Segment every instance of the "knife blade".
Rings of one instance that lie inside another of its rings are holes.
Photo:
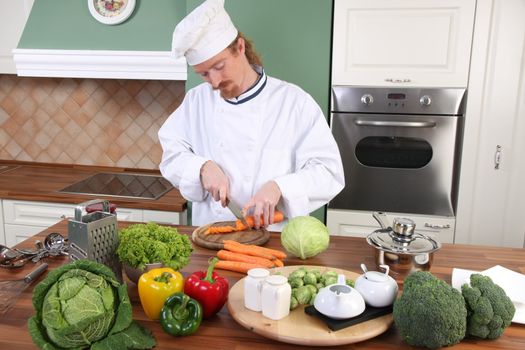
[[[242,222],[242,224],[246,226],[247,227],[249,227],[248,223],[247,223],[245,218],[239,205],[235,203],[232,199],[228,199],[228,203],[227,205],[230,210],[234,215],[234,216]]]

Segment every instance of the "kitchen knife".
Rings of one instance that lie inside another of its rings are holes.
[[[249,226],[245,218],[239,205],[234,202],[233,200],[229,199],[228,198],[228,203],[227,205],[228,207],[238,220],[239,219],[242,223],[242,224],[249,228]]]

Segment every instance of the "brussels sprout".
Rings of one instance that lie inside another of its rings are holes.
[[[320,289],[324,287],[324,284],[321,282],[320,282],[316,284],[316,288],[318,292]]]
[[[299,304],[304,305],[309,303],[311,297],[311,293],[310,288],[309,288],[306,286],[302,286],[297,289],[295,296]]]
[[[333,277],[337,278],[338,276],[337,272],[330,270],[332,271],[328,271],[321,275],[323,276],[320,276],[324,279],[331,278],[329,277]]]
[[[314,273],[310,272],[309,272],[304,276],[303,280],[305,285],[313,285],[317,284],[317,279]]]
[[[299,304],[297,300],[293,295],[290,300],[290,310],[293,310],[299,306]]]
[[[294,271],[289,275],[289,279],[300,278],[302,279],[305,275],[307,271],[303,268],[300,268]]]
[[[333,277],[329,276],[331,277],[325,278],[324,283],[325,287],[326,286],[337,283],[338,278],[337,277]]]
[[[309,302],[309,305],[313,305],[314,304],[317,293],[312,293],[311,298]]]
[[[292,279],[288,279],[288,282],[292,288],[296,288],[300,287],[304,285],[304,283],[303,279],[296,277]]]
[[[311,294],[316,294],[317,292],[317,288],[313,285],[309,284],[305,286],[308,288],[309,288]]]
[[[355,287],[355,284],[353,280],[347,278],[346,281],[346,285],[347,285],[353,288]]]
[[[321,272],[317,269],[311,269],[309,272],[314,274],[318,282],[321,278]]]

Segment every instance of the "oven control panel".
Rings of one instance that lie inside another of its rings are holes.
[[[422,114],[445,115],[463,115],[466,96],[466,89],[458,88],[383,88],[344,86],[332,86],[332,112],[367,113],[383,113]]]

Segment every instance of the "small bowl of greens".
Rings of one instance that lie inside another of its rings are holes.
[[[145,224],[137,224],[131,225],[119,231],[119,245],[117,250],[117,254],[124,267],[126,273],[132,282],[137,283],[138,279],[142,273],[153,267],[158,267],[162,266],[169,267],[175,270],[179,270],[189,263],[189,257],[193,250],[191,242],[187,235],[180,234],[176,228],[172,227],[159,225],[155,223],[147,223]]]

